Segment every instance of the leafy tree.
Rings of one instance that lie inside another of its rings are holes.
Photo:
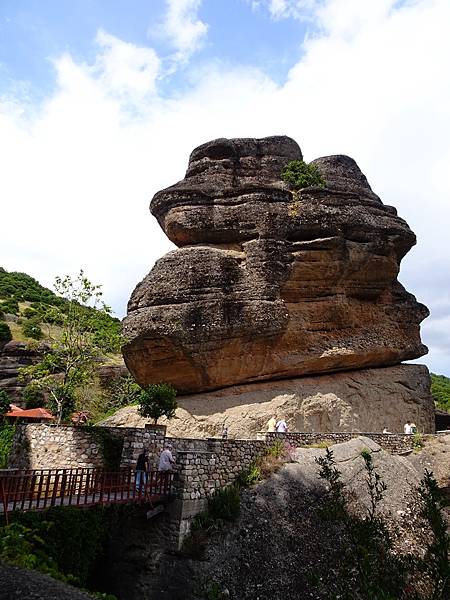
[[[9,325],[5,322],[0,321],[0,342],[9,342],[12,338],[11,330],[10,329]]]
[[[282,180],[289,184],[296,190],[298,190],[306,187],[315,186],[325,187],[325,182],[316,165],[306,163],[300,160],[296,160],[288,163],[282,170],[281,174]]]
[[[111,409],[121,407],[139,402],[140,396],[142,389],[136,382],[131,375],[126,375],[112,380],[107,387],[107,392],[110,399],[109,403]]]
[[[22,332],[26,337],[38,340],[42,339],[43,333],[41,328],[39,319],[34,317],[26,320],[21,326]]]
[[[51,307],[54,317],[61,323],[59,335],[51,340],[50,349],[37,364],[32,365],[21,370],[21,379],[31,381],[49,394],[49,408],[53,407],[58,423],[67,418],[73,410],[77,388],[91,381],[94,376],[95,366],[109,349],[94,336],[98,322],[103,322],[104,316],[110,314],[110,309],[102,300],[101,286],[92,284],[82,270],[74,281],[70,276],[56,278],[54,287],[59,298],[65,300]]]
[[[39,385],[31,383],[25,387],[22,391],[22,397],[25,402],[25,405],[27,409],[42,407],[46,404],[44,394]]]
[[[165,383],[160,383],[156,384],[152,384],[143,389],[140,394],[138,399],[139,403],[139,407],[138,411],[141,416],[154,419],[155,425],[159,418],[163,416],[169,419],[175,416],[175,412],[177,407],[176,396],[176,390],[172,385]]]

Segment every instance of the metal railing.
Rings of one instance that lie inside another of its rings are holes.
[[[4,514],[8,523],[8,513],[17,510],[23,511],[40,510],[55,506],[89,506],[100,504],[142,502],[150,502],[169,497],[172,491],[173,473],[168,471],[149,471],[137,486],[136,473],[130,469],[124,469],[114,472],[108,472],[102,469],[88,468],[67,469],[24,470],[0,472],[0,514]]]

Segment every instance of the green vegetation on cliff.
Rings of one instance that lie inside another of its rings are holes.
[[[431,391],[437,405],[437,407],[450,413],[450,378],[443,375],[438,375],[431,373],[431,378],[432,382],[431,387]]]

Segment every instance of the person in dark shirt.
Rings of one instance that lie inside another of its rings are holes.
[[[139,455],[137,460],[135,472],[135,476],[136,490],[139,491],[143,485],[145,485],[147,481],[147,473],[149,469],[149,465],[147,453],[145,447]]]

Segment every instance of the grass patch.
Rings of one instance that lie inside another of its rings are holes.
[[[312,448],[325,449],[335,444],[336,442],[332,440],[328,439],[326,439],[319,442],[311,444],[305,444],[300,446],[300,447],[305,448]]]

